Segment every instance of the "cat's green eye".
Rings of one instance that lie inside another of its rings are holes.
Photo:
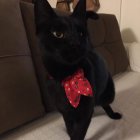
[[[64,37],[64,34],[62,32],[58,32],[55,31],[51,33],[57,38],[61,38],[60,39]]]

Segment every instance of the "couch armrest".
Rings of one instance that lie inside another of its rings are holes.
[[[132,71],[140,72],[140,43],[132,42],[134,43],[124,43],[128,56],[129,57],[130,67]]]

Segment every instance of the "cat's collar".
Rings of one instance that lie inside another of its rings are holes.
[[[67,77],[63,80],[62,81],[61,85],[62,85],[64,89],[68,100],[71,105],[75,108],[77,108],[80,102],[81,95],[86,96],[92,97],[93,96],[93,92],[92,87],[90,84],[90,83],[86,77],[85,78],[83,69],[79,68],[81,69],[79,69],[73,74]],[[51,79],[53,79],[53,77],[51,76],[48,77]]]

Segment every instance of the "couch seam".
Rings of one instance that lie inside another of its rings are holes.
[[[16,55],[4,55],[0,56],[0,60],[2,58],[15,57],[16,57],[29,56],[30,58],[31,55],[26,54],[28,55],[22,54],[18,54]]]

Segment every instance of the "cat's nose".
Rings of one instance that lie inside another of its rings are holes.
[[[71,39],[70,44],[73,48],[76,48],[80,46],[80,41],[72,40]]]

